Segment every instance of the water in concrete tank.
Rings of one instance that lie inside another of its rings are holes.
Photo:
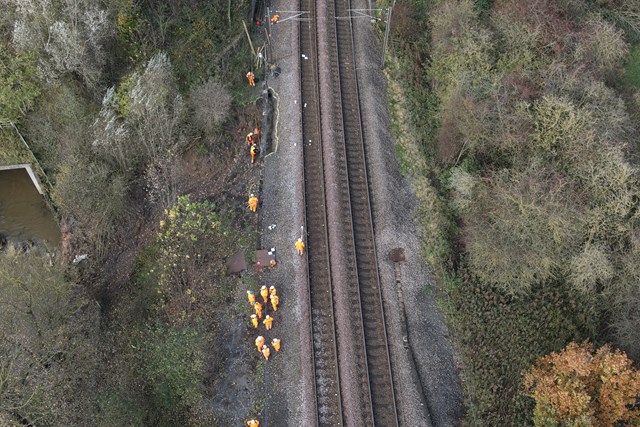
[[[47,206],[43,197],[37,190],[25,169],[0,170],[0,238],[4,237],[13,242],[33,241],[35,242],[44,241],[49,245],[57,246],[60,242],[61,236],[60,230],[51,211]]]

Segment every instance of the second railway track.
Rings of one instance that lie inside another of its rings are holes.
[[[301,62],[302,82],[304,164],[309,283],[315,372],[315,384],[319,426],[341,426],[346,422],[342,411],[356,414],[358,426],[398,427],[398,421],[379,276],[369,190],[354,50],[354,41],[350,14],[350,0],[300,0],[301,11],[309,11],[310,21],[300,23],[300,50],[307,58]],[[332,286],[341,286],[348,300],[351,335],[338,338],[350,340],[356,372],[347,379],[351,389],[357,388],[359,408],[344,408],[341,394],[337,336],[335,330],[334,299]],[[337,206],[328,207],[335,212],[341,212],[338,236],[332,235],[331,240],[340,244],[331,245],[336,254],[329,251],[326,186],[339,188]],[[317,34],[320,30],[327,32],[328,74],[325,79],[330,85],[319,86]],[[321,117],[324,110],[336,120],[333,138],[322,139]],[[335,163],[337,173],[326,177],[322,144],[333,144],[331,152],[336,158],[326,159]],[[331,282],[331,260],[345,264],[346,277],[339,284]],[[319,10],[327,16],[325,28],[319,28],[316,17]],[[322,96],[323,91],[330,91],[329,96]],[[321,101],[332,100],[327,106]]]

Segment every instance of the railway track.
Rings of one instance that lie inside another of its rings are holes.
[[[358,286],[366,352],[368,374],[374,425],[383,427],[398,427],[398,420],[386,328],[384,317],[384,310],[379,276],[367,172],[363,129],[354,47],[354,39],[351,19],[336,19],[336,34],[342,106],[345,151],[348,174],[351,212],[357,266]],[[350,0],[335,0],[334,17],[348,17],[350,13]]]
[[[301,11],[310,11],[311,21],[300,25],[300,50],[308,59],[302,59],[303,129],[308,260],[317,405],[319,426],[335,426],[344,425],[338,361],[338,343],[336,339],[334,307],[331,278],[331,260],[344,264],[345,277],[339,283],[348,299],[350,336],[338,338],[350,340],[356,372],[346,379],[350,389],[357,391],[359,408],[348,408],[350,413],[357,417],[357,425],[388,427],[398,427],[398,422],[378,269],[369,191],[354,51],[354,41],[350,19],[345,19],[349,14],[350,0],[300,0]],[[339,236],[331,236],[333,253],[329,253],[329,241],[325,185],[339,189],[337,205],[329,208],[340,213]],[[327,80],[330,84],[320,89],[318,82],[317,31],[327,31],[328,73]],[[327,111],[339,123],[334,123],[334,136],[329,140],[322,140],[320,120],[323,111]],[[336,164],[335,176],[324,176],[323,144],[334,144],[331,151],[336,157],[329,160]],[[326,28],[318,28],[315,16],[319,10],[328,17]],[[332,100],[328,105],[321,105],[320,100]]]
[[[307,235],[308,284],[310,294],[314,371],[314,380],[318,426],[343,426],[343,421],[337,353],[337,346],[329,252],[325,195],[324,167],[322,145],[317,57],[317,45],[314,0],[300,0],[300,11],[309,11],[310,22],[300,22],[300,52],[309,59],[301,60],[301,73],[306,77],[301,80],[302,106],[302,121],[304,154],[305,200]]]

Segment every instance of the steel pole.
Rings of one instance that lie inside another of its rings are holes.
[[[382,67],[384,68],[386,63],[386,54],[388,43],[389,36],[390,32],[391,19],[392,7],[388,7],[387,10],[386,28],[385,33],[383,51],[382,63]]]

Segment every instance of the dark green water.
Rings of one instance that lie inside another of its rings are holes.
[[[61,233],[52,213],[48,208],[42,195],[40,195],[25,169],[0,170],[0,235],[6,236],[11,241],[45,241],[49,245],[55,246],[60,245]]]

